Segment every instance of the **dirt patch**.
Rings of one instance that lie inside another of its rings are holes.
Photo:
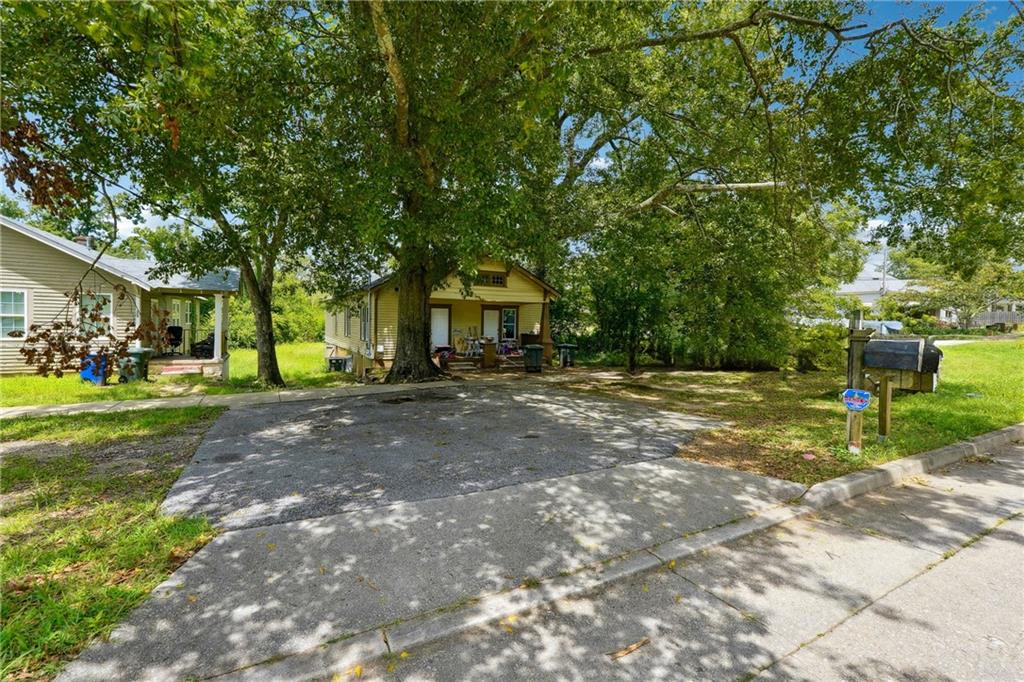
[[[4,455],[31,458],[42,462],[69,457],[73,455],[83,457],[97,469],[97,473],[132,473],[157,463],[163,466],[182,466],[188,462],[211,423],[206,421],[186,426],[181,433],[169,436],[119,440],[104,444],[86,446],[65,441],[15,441],[4,444]]]

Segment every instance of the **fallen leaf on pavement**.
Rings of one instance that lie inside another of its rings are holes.
[[[616,660],[626,656],[634,652],[644,646],[650,643],[650,639],[647,637],[644,638],[625,647],[616,651],[607,653],[607,654],[612,660]]]

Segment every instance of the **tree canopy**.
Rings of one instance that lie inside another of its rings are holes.
[[[170,269],[238,264],[261,334],[261,377],[275,380],[271,307],[274,265],[287,256],[311,258],[315,281],[339,302],[371,271],[394,270],[399,291],[399,329],[391,380],[420,380],[438,372],[430,359],[428,300],[432,288],[454,270],[469,287],[480,256],[526,258],[544,275],[558,278],[573,254],[587,256],[584,287],[607,300],[628,290],[645,297],[641,327],[670,319],[711,364],[747,357],[753,335],[767,344],[803,290],[836,281],[848,268],[854,233],[873,215],[889,219],[880,232],[938,256],[967,274],[991,252],[1023,258],[1024,112],[1016,75],[1024,64],[1021,47],[1024,18],[1017,14],[991,28],[980,5],[948,20],[937,10],[881,23],[850,2],[402,3],[302,0],[240,4],[172,3],[93,3],[83,6],[8,3],[1,9],[7,46],[32,58],[3,64],[5,174],[35,201],[57,207],[90,194],[99,177],[128,178],[145,204],[187,213],[196,223],[182,245],[158,254]],[[661,271],[669,278],[645,284],[626,275]],[[700,339],[694,333],[708,324],[726,336]],[[682,315],[667,315],[664,302],[675,302]]]

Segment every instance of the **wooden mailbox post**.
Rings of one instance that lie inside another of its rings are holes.
[[[848,341],[847,389],[863,390],[865,382],[863,360],[865,347],[875,330],[862,328],[862,317],[858,312],[851,322]],[[861,452],[863,437],[863,426],[864,416],[862,411],[847,409],[847,447],[850,452],[855,454]]]
[[[879,414],[878,437],[881,442],[890,436],[892,427],[891,410],[894,389],[900,389],[916,392],[932,392],[936,390],[942,353],[931,341],[920,338],[886,339],[871,339],[872,331],[861,329],[859,316],[854,321],[849,333],[847,390],[862,389],[869,383],[873,385],[879,398]],[[862,445],[863,415],[861,411],[866,405],[865,398],[860,405],[853,405],[848,401],[847,435],[848,449],[852,452],[859,452]]]

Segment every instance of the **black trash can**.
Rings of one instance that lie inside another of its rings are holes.
[[[574,367],[574,352],[577,347],[577,344],[565,343],[561,343],[556,346],[558,348],[561,367]]]
[[[543,346],[538,344],[529,344],[524,347],[524,364],[526,372],[542,372],[542,366]]]
[[[134,348],[128,350],[127,357],[118,359],[119,379],[119,383],[125,383],[133,381],[139,381],[148,379],[148,373],[149,361],[155,351],[149,348]]]

